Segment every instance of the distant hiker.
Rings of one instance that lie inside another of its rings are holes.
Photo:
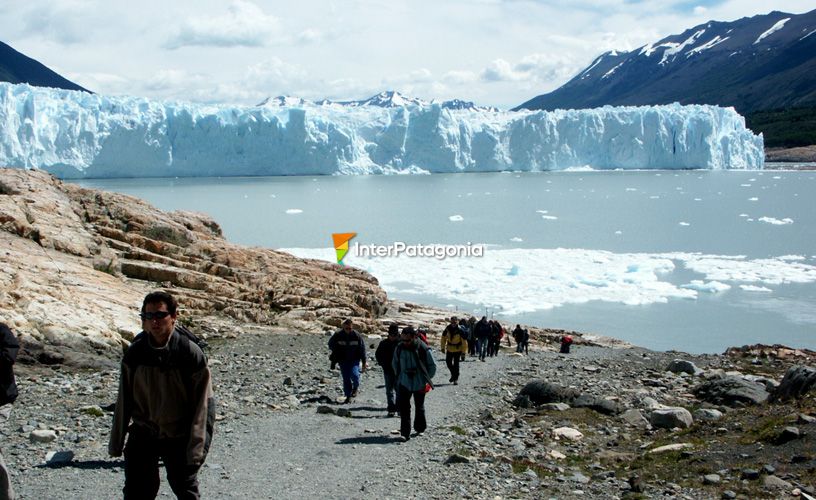
[[[469,343],[469,351],[471,356],[476,356],[477,354],[478,341],[476,337],[475,326],[477,322],[475,317],[471,316],[467,322],[467,326],[469,333],[468,341]]]
[[[413,428],[419,436],[426,430],[427,425],[424,404],[426,392],[433,388],[432,379],[436,371],[436,365],[430,348],[418,339],[413,328],[409,326],[403,329],[400,338],[400,343],[395,350],[392,364],[398,380],[397,404],[401,419],[400,432],[403,441],[408,441],[410,437],[411,425],[411,398],[413,398],[415,406],[415,415],[413,423]]]
[[[458,380],[460,373],[460,363],[461,357],[468,351],[468,344],[464,333],[460,327],[456,317],[451,317],[450,322],[441,335],[441,351],[446,354],[446,364],[451,374],[449,381],[456,385],[458,384]]]
[[[168,292],[158,291],[146,295],[141,310],[142,327],[145,333],[136,337],[126,352],[122,361],[118,395],[108,449],[111,456],[121,456],[124,448],[125,474],[124,499],[152,499],[156,497],[160,484],[158,465],[160,458],[165,467],[167,480],[178,499],[200,499],[197,474],[205,459],[211,442],[215,413],[210,371],[204,353],[198,345],[176,328],[178,302]]]
[[[387,338],[382,340],[379,344],[375,352],[375,357],[377,362],[382,368],[383,372],[386,396],[388,417],[393,417],[397,411],[397,386],[396,375],[393,368],[393,358],[394,352],[399,343],[399,329],[397,323],[392,323],[389,325]]]
[[[516,352],[524,352],[528,349],[528,345],[530,342],[530,334],[528,333],[526,328],[522,328],[521,325],[516,325],[516,328],[513,329],[513,338],[516,342]]]
[[[461,361],[465,361],[467,353],[470,349],[470,347],[474,342],[472,338],[472,331],[469,326],[467,321],[463,318],[459,320],[459,328],[463,333],[464,337],[467,342],[468,348],[461,353]]]
[[[10,328],[4,323],[0,323],[0,424],[4,424],[10,416],[11,408],[10,404],[16,400],[18,394],[13,369],[19,349],[19,343]],[[16,498],[11,483],[9,474],[1,452],[0,454],[0,500]]]
[[[416,334],[417,338],[427,346],[429,346],[428,335],[428,329],[423,327],[420,327],[416,329]]]
[[[525,354],[529,354],[529,340],[530,338],[528,329],[523,329],[522,338],[522,345],[523,351]],[[522,352],[521,350],[518,352]]]
[[[479,359],[484,362],[488,349],[489,338],[491,333],[491,328],[485,316],[484,316],[475,324],[475,333],[477,341],[479,345]]]
[[[344,403],[348,403],[357,395],[360,383],[360,374],[366,370],[366,349],[364,337],[357,331],[353,329],[353,321],[349,318],[342,322],[341,329],[334,333],[327,344],[332,352],[334,358],[339,364],[343,381]]]
[[[502,328],[498,321],[489,321],[490,331],[488,345],[488,356],[492,357],[498,354],[501,338],[503,335]]]
[[[573,341],[573,340],[572,336],[568,335],[564,335],[561,340],[560,353],[570,353],[570,346],[572,345]]]

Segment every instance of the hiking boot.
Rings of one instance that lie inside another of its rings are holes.
[[[389,417],[390,418],[395,417],[396,413],[392,411],[390,412],[388,412],[387,417]]]
[[[451,377],[449,380],[449,383],[453,383],[454,381],[453,377],[452,379]]]
[[[344,401],[343,400],[343,404],[349,404],[351,402],[351,398],[350,397],[346,397]]]
[[[358,391],[357,389],[354,389],[352,392],[350,397],[352,398],[357,397]]]
[[[409,441],[410,437],[411,436],[400,436],[400,438],[401,442],[405,442]]]
[[[453,385],[458,385],[458,381],[456,380],[454,380],[453,383]]]

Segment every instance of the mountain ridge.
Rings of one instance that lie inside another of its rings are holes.
[[[38,61],[19,52],[7,44],[0,42],[0,80],[15,84],[22,83],[27,83],[34,86],[67,89],[92,93],[91,91],[61,76]]]
[[[534,97],[514,109],[543,109],[599,107],[605,105],[652,105],[672,103],[732,106],[741,113],[782,108],[816,106],[816,14],[816,10],[801,15],[789,14],[777,11],[731,22],[710,21],[628,52],[612,51],[600,55],[585,69],[555,91]]]

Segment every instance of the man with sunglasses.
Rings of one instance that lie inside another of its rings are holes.
[[[197,475],[209,448],[214,417],[214,407],[210,373],[204,353],[195,343],[176,329],[178,303],[172,295],[162,290],[147,295],[144,299],[140,315],[144,332],[136,337],[125,354],[121,366],[120,382],[109,446],[110,455],[116,457],[125,454],[125,485],[123,490],[125,499],[152,499],[156,497],[160,483],[158,464],[160,458],[164,462],[168,483],[179,499],[199,499]]]

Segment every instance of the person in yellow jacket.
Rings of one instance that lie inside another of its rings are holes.
[[[465,333],[458,324],[458,318],[451,316],[450,321],[441,336],[441,351],[446,354],[446,364],[451,374],[450,382],[457,386],[460,372],[459,364],[461,359],[468,351],[468,345]]]

